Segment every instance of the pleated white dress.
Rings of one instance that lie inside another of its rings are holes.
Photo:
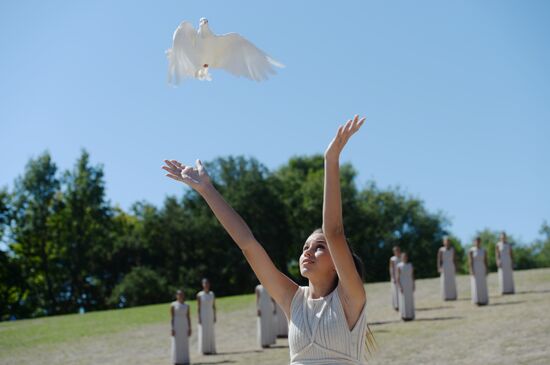
[[[174,314],[174,328],[175,334],[172,338],[172,364],[189,364],[190,360],[189,353],[189,347],[188,332],[189,328],[188,317],[189,305],[175,301],[171,303]]]
[[[366,336],[367,330],[366,303],[357,321],[350,331],[339,296],[337,288],[326,296],[316,299],[309,299],[309,287],[298,287],[291,303],[291,313],[289,327],[289,346],[291,361],[291,365],[323,365],[327,364],[342,365],[359,365],[366,364]]]
[[[455,272],[454,255],[455,253],[452,247],[448,249],[445,247],[440,247],[441,259],[441,272],[440,276],[441,294],[443,300],[457,300],[457,293]]]
[[[274,304],[270,296],[267,291],[261,284],[256,287],[256,292],[259,297],[257,303],[257,308],[260,312],[260,315],[257,320],[257,336],[258,342],[261,347],[267,347],[276,343],[276,329],[274,325]]]
[[[471,275],[471,291],[472,303],[479,305],[485,305],[489,303],[489,298],[488,294],[486,270],[485,261],[486,251],[482,248],[472,247],[470,250],[472,257],[473,275]]]
[[[511,245],[502,241],[497,243],[497,248],[500,254],[501,265],[498,269],[499,282],[500,290],[502,294],[512,294],[515,292],[513,276],[513,271],[511,255]]]
[[[277,337],[287,337],[288,335],[288,322],[286,316],[283,311],[281,307],[277,304],[275,304],[275,308],[276,312],[274,315],[274,325],[276,336]]]
[[[399,289],[395,281],[396,275],[397,265],[401,262],[399,257],[395,256],[392,256],[390,260],[393,262],[393,272],[390,273],[391,296],[392,306],[395,310],[399,310]]]
[[[399,272],[399,282],[402,289],[399,292],[399,308],[400,314],[402,319],[407,320],[413,320],[415,317],[414,292],[413,271],[413,265],[409,262],[405,263],[401,262],[397,265],[397,269]]]
[[[215,297],[214,292],[210,291],[208,293],[201,291],[197,294],[197,298],[200,298],[200,315],[201,324],[198,325],[198,349],[200,353],[207,354],[215,354],[216,352],[214,324],[214,301]]]

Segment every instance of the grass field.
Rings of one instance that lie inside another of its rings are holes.
[[[500,364],[550,364],[550,268],[515,272],[517,294],[500,297],[497,293],[497,275],[489,274],[490,306],[476,307],[469,302],[469,277],[458,276],[459,300],[446,303],[439,298],[439,279],[418,280],[416,293],[417,321],[403,323],[390,307],[389,287],[387,283],[368,284],[368,319],[378,343],[378,349],[369,360],[369,364]],[[134,308],[0,323],[0,364],[170,364],[170,345],[168,304]],[[196,302],[191,301],[193,329],[191,340],[191,357],[194,364],[289,364],[289,354],[286,340],[279,340],[274,348],[262,350],[256,345],[256,325],[254,295],[243,295],[217,299],[218,321],[216,329],[218,356],[201,356],[196,351]]]

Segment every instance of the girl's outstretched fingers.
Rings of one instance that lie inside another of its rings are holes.
[[[361,118],[357,114],[352,118],[338,128],[336,135],[325,152],[325,157],[332,156],[338,156],[343,149],[347,143],[350,137],[358,131],[364,123],[366,119],[365,117]]]

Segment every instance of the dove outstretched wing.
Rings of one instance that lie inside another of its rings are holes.
[[[229,33],[224,35],[216,36],[212,43],[212,48],[210,51],[213,55],[212,59],[215,61],[210,64],[211,67],[224,69],[234,75],[241,76],[257,81],[261,81],[267,79],[270,74],[276,74],[275,67],[285,67],[273,59],[249,41],[237,33]]]
[[[182,78],[190,77],[194,77],[196,72],[200,67],[200,61],[196,50],[197,42],[197,32],[189,22],[185,21],[180,24],[173,34],[173,47],[165,52],[169,62],[168,77],[168,81],[171,83],[178,84]]]

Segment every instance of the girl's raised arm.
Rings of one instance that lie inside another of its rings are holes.
[[[339,284],[343,292],[345,305],[348,309],[346,314],[349,323],[353,323],[352,317],[358,317],[364,306],[366,298],[362,279],[356,269],[352,255],[345,237],[343,223],[340,184],[339,162],[340,154],[350,137],[360,129],[366,118],[361,119],[356,115],[353,119],[348,121],[345,125],[339,127],[336,135],[325,152],[325,178],[323,212],[323,229],[327,242],[328,247],[336,269],[339,280]]]
[[[297,289],[297,284],[277,269],[265,250],[257,241],[244,221],[222,197],[212,184],[208,175],[201,161],[197,160],[195,167],[186,166],[175,160],[164,160],[165,164],[162,168],[168,172],[167,176],[177,181],[185,183],[197,191],[205,200],[221,224],[241,250],[261,283],[265,286],[269,293],[285,311],[288,317],[290,313],[290,304]]]

